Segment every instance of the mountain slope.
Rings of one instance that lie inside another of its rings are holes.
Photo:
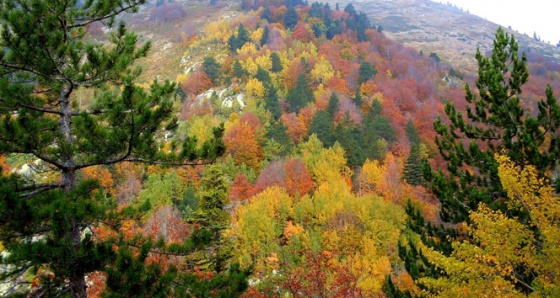
[[[373,24],[382,27],[386,36],[408,46],[413,47],[426,53],[436,52],[440,58],[454,67],[463,68],[470,71],[475,71],[476,62],[474,56],[478,46],[483,54],[492,49],[494,35],[499,25],[463,11],[458,8],[426,0],[352,0],[354,1],[328,1],[332,7],[338,2],[341,9],[349,3],[353,4],[357,9],[365,11]],[[506,32],[514,34],[520,45],[520,49],[528,53],[532,53],[548,57],[555,63],[560,64],[560,49],[544,42],[539,42],[528,36],[506,29]]]

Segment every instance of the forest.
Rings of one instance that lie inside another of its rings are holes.
[[[491,53],[477,53],[478,74],[455,69],[433,53],[418,52],[385,37],[383,30],[354,6],[292,0],[192,1],[95,0],[0,0],[0,252],[0,295],[12,297],[560,297],[560,107],[555,96],[560,88],[560,67],[535,54],[520,52],[514,36],[498,29]],[[146,77],[140,65],[150,59],[157,41],[144,38],[125,22],[143,13],[146,26],[181,26],[193,5],[236,9],[235,17],[218,19],[176,36],[181,53],[172,81]]]

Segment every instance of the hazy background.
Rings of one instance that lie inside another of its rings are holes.
[[[506,27],[510,26],[514,30],[532,37],[534,32],[544,41],[556,45],[560,40],[560,1],[556,0],[458,0],[431,0],[442,3],[452,3],[464,10],[498,24]]]

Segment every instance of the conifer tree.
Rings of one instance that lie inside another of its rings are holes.
[[[289,91],[287,96],[287,100],[290,105],[290,112],[297,112],[304,107],[310,102],[314,101],[313,93],[311,89],[308,85],[307,75],[303,73],[298,76],[298,78],[296,82],[296,86]]]
[[[268,42],[269,36],[269,26],[265,26],[263,30],[263,32],[262,36],[260,40],[260,45],[263,46]]]
[[[294,29],[298,22],[298,16],[296,11],[294,7],[293,6],[289,6],[291,7],[288,7],[284,20],[285,27],[288,29],[292,30]]]
[[[501,28],[497,31],[492,56],[486,57],[478,51],[476,55],[479,68],[476,85],[478,92],[471,91],[470,86],[466,84],[466,100],[468,104],[465,113],[458,111],[453,104],[448,102],[444,108],[450,124],[445,124],[440,118],[433,124],[437,134],[436,143],[442,156],[447,162],[448,177],[441,171],[426,171],[426,176],[434,193],[442,203],[442,220],[456,222],[468,220],[468,211],[477,209],[479,203],[483,202],[494,208],[502,209],[500,205],[505,194],[497,174],[497,163],[494,157],[494,153],[503,153],[510,157],[514,163],[521,166],[534,165],[540,173],[546,173],[557,167],[560,156],[560,108],[549,85],[546,91],[546,98],[538,102],[538,113],[535,119],[526,111],[521,102],[522,85],[527,82],[529,74],[527,69],[525,53],[518,55],[518,45],[514,37],[506,33]],[[471,140],[468,144],[462,140]]]
[[[281,62],[280,57],[277,52],[274,52],[270,54],[270,57],[272,64],[271,72],[276,73],[282,71],[283,68]]]
[[[127,244],[142,246],[142,253],[156,248],[153,243],[126,240],[122,237],[105,240],[94,237],[91,231],[104,221],[106,227],[120,228],[123,218],[133,216],[139,209],[130,207],[117,212],[115,200],[102,196],[95,181],[80,179],[79,171],[97,165],[110,165],[122,162],[160,163],[169,165],[194,164],[211,161],[224,152],[221,128],[214,131],[215,138],[198,147],[195,138],[187,138],[183,144],[172,144],[171,154],[159,152],[158,135],[165,127],[174,127],[172,100],[175,84],[153,82],[148,91],[134,83],[141,71],[132,67],[137,59],[146,55],[150,47],[149,43],[139,46],[137,36],[127,31],[124,23],[117,24],[106,43],[96,43],[85,39],[88,26],[98,21],[113,27],[115,17],[122,12],[135,11],[145,0],[81,1],[72,0],[50,1],[28,0],[1,0],[0,5],[0,22],[2,29],[0,46],[0,154],[26,154],[46,169],[57,174],[59,178],[52,182],[24,179],[14,176],[0,179],[0,210],[4,210],[0,216],[0,239],[9,255],[1,259],[4,270],[0,278],[16,286],[19,281],[26,282],[25,278],[40,271],[49,273],[49,278],[39,279],[40,286],[29,295],[87,297],[85,276],[94,271],[103,271],[119,267],[124,275],[137,275],[145,285],[154,284],[150,277],[154,270],[142,270],[113,264],[130,252]],[[79,89],[92,90],[89,107],[80,106]],[[115,252],[113,244],[121,248]]]

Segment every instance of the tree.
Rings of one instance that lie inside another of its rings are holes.
[[[286,99],[289,102],[290,106],[289,112],[298,112],[310,102],[314,101],[313,93],[311,89],[308,85],[308,81],[307,77],[305,73],[301,73],[298,77],[296,82],[296,86],[289,91]]]
[[[182,103],[186,100],[187,96],[186,93],[185,93],[181,83],[178,83],[174,94],[174,100],[178,100]]]
[[[203,61],[202,68],[203,70],[206,74],[213,84],[217,84],[221,76],[220,65],[216,62],[215,58],[210,56],[206,56]]]
[[[140,72],[131,68],[134,62],[147,54],[151,44],[137,45],[138,39],[135,34],[128,32],[124,23],[119,23],[105,43],[95,43],[84,38],[88,26],[97,21],[101,21],[110,26],[114,24],[115,17],[123,11],[133,11],[145,1],[85,1],[78,5],[75,1],[0,1],[0,21],[2,28],[0,43],[0,118],[0,154],[15,153],[29,154],[46,165],[60,177],[56,182],[44,183],[20,179],[16,176],[0,179],[0,203],[2,210],[10,210],[9,214],[3,213],[0,218],[0,240],[11,254],[2,259],[2,265],[9,269],[1,274],[4,281],[12,280],[17,286],[18,276],[48,271],[50,277],[40,278],[40,286],[33,295],[55,296],[68,293],[73,297],[86,297],[85,276],[93,272],[109,270],[122,255],[128,242],[114,238],[96,241],[89,231],[100,222],[106,222],[118,227],[122,218],[139,209],[131,207],[118,211],[114,200],[105,198],[97,191],[99,182],[80,179],[80,171],[93,166],[132,162],[179,164],[193,164],[213,160],[224,151],[220,130],[216,130],[215,137],[198,150],[194,138],[189,138],[169,154],[160,153],[156,136],[166,124],[173,124],[172,96],[175,86],[168,82],[163,83],[153,82],[148,92],[134,83]],[[77,92],[80,88],[93,90],[95,94],[88,109],[80,106]],[[138,274],[147,285],[148,267],[139,267],[133,272],[120,266],[123,275]],[[148,242],[141,244],[144,250],[150,250],[154,245]],[[113,243],[123,249],[114,250]]]
[[[334,121],[331,115],[326,111],[320,110],[314,116],[308,131],[308,136],[315,135],[322,142],[325,147],[329,147],[333,145],[336,140],[334,136]]]
[[[260,40],[260,45],[263,46],[268,42],[269,36],[269,27],[267,26],[265,26],[263,30],[263,32],[262,36]]]
[[[496,155],[499,178],[507,194],[506,198],[509,208],[523,208],[529,215],[529,223],[517,217],[509,217],[503,212],[490,209],[486,204],[481,203],[476,211],[469,213],[471,224],[466,229],[474,241],[457,241],[453,243],[454,252],[448,257],[430,248],[424,249],[427,258],[435,264],[439,270],[444,270],[446,274],[438,278],[428,277],[420,279],[420,283],[424,285],[429,292],[436,293],[441,297],[462,296],[503,296],[514,297],[539,296],[556,296],[560,294],[559,262],[558,258],[560,241],[558,221],[560,217],[560,202],[549,182],[540,178],[537,168],[531,165],[517,166],[508,156]]]
[[[255,127],[252,127],[244,122],[239,122],[229,129],[224,137],[224,141],[227,147],[226,154],[231,154],[236,164],[246,164],[249,168],[257,169],[262,159],[262,150],[256,139],[256,134]]]
[[[506,195],[498,178],[497,163],[493,154],[502,152],[511,158],[516,165],[534,165],[540,173],[546,173],[557,167],[560,156],[560,108],[549,85],[546,91],[546,99],[538,101],[538,115],[534,119],[520,104],[522,86],[528,79],[525,54],[518,56],[518,45],[514,38],[500,28],[497,32],[492,55],[485,58],[478,50],[476,57],[479,67],[479,77],[476,83],[478,95],[470,90],[470,86],[466,84],[466,118],[449,101],[444,108],[450,123],[446,125],[440,118],[433,124],[438,135],[436,142],[442,156],[447,162],[448,177],[442,172],[427,172],[427,177],[432,189],[442,204],[442,218],[446,221],[460,222],[468,219],[468,212],[476,209],[481,201],[491,208],[503,208],[502,199]],[[467,144],[464,140],[471,140]]]
[[[248,31],[244,28],[243,24],[239,24],[238,28],[237,29],[237,35],[231,35],[229,39],[228,40],[228,47],[229,47],[231,51],[235,53],[237,50],[242,48],[245,44],[246,43],[251,41]]]
[[[361,84],[372,78],[377,72],[373,66],[368,62],[367,61],[362,63],[361,62],[359,69],[359,73],[358,84]]]
[[[243,69],[241,64],[238,59],[236,59],[233,64],[233,76],[237,78],[241,78],[245,73]]]
[[[273,52],[270,54],[270,58],[272,62],[272,66],[271,70],[274,74],[275,73],[282,71],[283,67],[281,62],[280,57],[277,52]]]
[[[286,28],[292,30],[294,29],[298,22],[298,16],[296,11],[294,7],[293,6],[289,6],[287,9],[287,11],[284,18],[284,23]]]

